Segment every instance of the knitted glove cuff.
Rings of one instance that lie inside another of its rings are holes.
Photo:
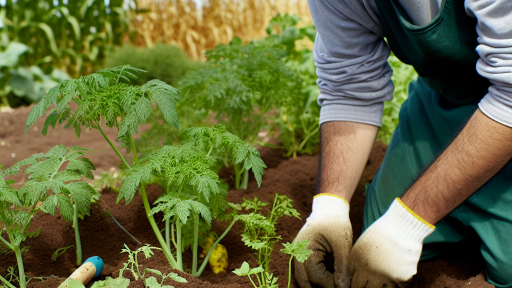
[[[340,217],[344,219],[348,219],[349,213],[349,205],[347,201],[343,198],[339,196],[332,194],[322,193],[315,196],[313,200],[312,213],[309,218],[324,217]]]
[[[385,214],[378,220],[384,223],[382,223],[384,227],[388,227],[393,230],[395,235],[393,238],[400,243],[406,243],[410,241],[422,243],[425,238],[435,230],[435,226],[430,224],[409,208],[398,198],[396,198],[391,205]]]

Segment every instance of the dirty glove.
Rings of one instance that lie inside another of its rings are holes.
[[[352,288],[370,287],[376,287],[381,288],[383,285],[392,287],[401,286],[402,283],[410,280],[417,271],[417,267],[421,254],[424,239],[434,231],[435,227],[427,222],[409,208],[397,197],[385,214],[371,225],[362,235],[355,244],[351,252],[350,259],[350,269],[352,277]]]
[[[301,241],[307,238],[310,242],[308,246],[313,252],[303,264],[295,260],[295,273],[296,279],[300,287],[305,288],[311,288],[313,284],[326,288],[343,287],[350,287],[350,281],[348,260],[352,244],[352,228],[349,219],[349,205],[346,200],[341,197],[331,194],[323,193],[316,196],[313,201],[312,213],[308,218],[306,223],[299,232],[295,241]],[[324,260],[327,254],[331,254],[334,258],[334,273],[327,271]]]

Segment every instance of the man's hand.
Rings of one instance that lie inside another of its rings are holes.
[[[417,273],[417,266],[421,255],[423,240],[434,231],[435,227],[428,223],[411,210],[398,198],[391,205],[387,212],[367,229],[357,241],[352,250],[349,261],[352,278],[352,288],[358,288],[367,287],[371,288],[376,287],[380,288],[384,286],[395,287],[400,287],[402,283],[410,280]]]
[[[306,239],[310,241],[308,248],[314,251],[303,264],[295,260],[295,273],[296,279],[300,287],[305,288],[311,288],[313,284],[326,288],[343,287],[350,287],[350,279],[348,263],[349,256],[352,245],[352,228],[349,219],[349,206],[345,199],[331,194],[318,194],[313,201],[313,209],[312,213],[303,227],[298,234],[295,241],[300,241]],[[328,253],[334,255],[334,273],[329,272],[325,264],[325,258]]]

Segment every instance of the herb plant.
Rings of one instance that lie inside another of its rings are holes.
[[[87,158],[83,158],[86,149],[76,146],[70,149],[63,146],[56,146],[45,154],[41,153],[33,155],[0,172],[0,219],[7,234],[7,239],[2,235],[3,229],[0,233],[0,241],[15,253],[17,260],[20,287],[25,288],[26,282],[21,252],[21,243],[28,237],[30,224],[36,212],[40,210],[53,215],[58,207],[64,219],[73,222],[75,229],[77,257],[77,264],[81,264],[81,247],[78,229],[77,212],[89,216],[90,202],[94,189],[86,183],[80,181],[82,176],[92,179],[93,164]],[[19,188],[15,188],[16,182],[5,177],[19,173],[24,166],[29,166],[24,171],[29,180]]]
[[[270,213],[265,217],[261,212],[261,208],[270,204],[262,202],[256,197],[252,200],[245,199],[241,206],[247,210],[253,210],[248,214],[242,214],[238,216],[239,220],[244,223],[244,229],[241,235],[245,245],[255,250],[257,255],[258,261],[262,268],[261,276],[262,280],[267,279],[265,275],[270,272],[269,267],[270,259],[275,243],[282,240],[281,236],[277,235],[275,226],[279,218],[283,216],[295,217],[300,219],[299,214],[292,206],[290,199],[284,195],[280,195],[276,194]],[[269,285],[269,282],[263,282],[264,285]]]
[[[130,250],[126,243],[124,248],[121,253],[128,253],[128,262],[123,264],[123,268],[120,270],[118,279],[123,278],[123,274],[125,270],[130,271],[133,276],[135,280],[142,279],[144,284],[144,287],[149,288],[174,288],[173,286],[167,285],[163,285],[163,281],[167,278],[171,279],[175,281],[183,283],[187,283],[187,280],[175,273],[164,274],[156,269],[146,268],[142,271],[138,263],[138,254],[142,252],[146,259],[154,255],[154,252],[151,250],[162,250],[156,247],[152,247],[148,244],[139,248],[135,251]],[[156,278],[152,276],[147,279],[145,274],[149,272],[158,275],[162,278],[159,283]]]
[[[235,165],[242,163],[245,170],[252,169],[259,185],[264,166],[257,151],[246,145],[233,135],[218,127],[209,129],[195,128],[187,130],[188,142],[180,146],[162,146],[147,156],[140,158],[132,136],[138,133],[138,125],[144,124],[157,106],[168,124],[179,128],[175,106],[180,94],[178,90],[159,80],[152,80],[139,87],[133,84],[137,78],[136,74],[146,72],[126,65],[105,70],[77,79],[67,80],[52,88],[48,93],[33,109],[28,116],[26,130],[53,105],[56,105],[46,120],[42,133],[45,134],[49,126],[54,126],[58,122],[67,122],[66,126],[72,126],[79,137],[82,126],[89,129],[98,129],[127,168],[125,177],[120,188],[118,202],[123,199],[129,203],[140,189],[146,215],[166,257],[173,268],[183,271],[182,251],[188,245],[192,246],[193,253],[192,274],[199,276],[202,272],[215,245],[211,249],[201,266],[197,262],[197,252],[200,228],[205,235],[213,218],[223,217],[225,210],[229,205],[225,199],[227,194],[227,185],[223,184],[215,170],[218,165],[217,156],[226,159],[231,159]],[[133,154],[134,162],[131,166],[102,130],[101,125],[118,128],[118,142]],[[160,183],[166,192],[155,202],[156,206],[152,210],[144,187],[151,183]],[[165,224],[165,239],[162,234],[153,215],[163,211]],[[191,224],[193,233],[184,235],[181,230]],[[232,223],[217,241],[221,240],[232,227],[237,218],[232,217]],[[203,137],[205,131],[217,131],[209,133],[218,137],[213,139]],[[69,105],[72,101],[79,105],[73,112]],[[175,249],[171,251],[171,238]],[[219,139],[223,140],[219,142],[207,142]],[[106,124],[101,124],[102,117]],[[207,143],[209,151],[204,148]]]

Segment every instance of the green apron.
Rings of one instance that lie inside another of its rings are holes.
[[[376,0],[384,32],[390,47],[396,56],[404,62],[413,65],[420,76],[417,82],[410,83],[409,96],[402,106],[399,117],[399,125],[394,133],[382,165],[368,189],[364,217],[364,229],[385,213],[394,199],[404,194],[417,178],[420,173],[442,152],[458,133],[477,108],[477,104],[486,93],[490,84],[488,80],[478,75],[476,71],[476,63],[479,57],[475,50],[477,45],[476,20],[465,13],[463,0],[444,0],[439,14],[429,25],[421,26],[414,26],[397,0]],[[437,256],[442,251],[443,243],[456,242],[475,232],[482,239],[481,252],[486,262],[485,270],[489,282],[498,287],[512,287],[512,162],[509,163],[461,205],[436,225],[436,231],[424,240],[422,260]]]

